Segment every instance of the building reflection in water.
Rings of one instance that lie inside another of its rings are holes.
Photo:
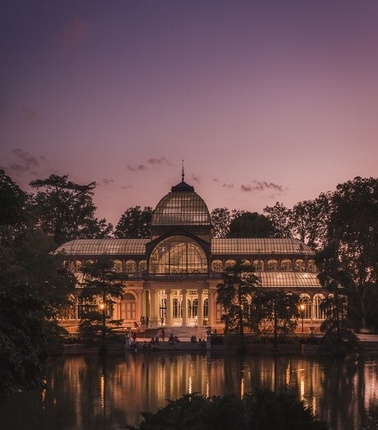
[[[140,411],[155,411],[166,404],[166,399],[175,399],[187,393],[197,393],[209,396],[234,393],[242,398],[256,387],[264,387],[277,391],[288,391],[295,394],[321,418],[332,424],[333,429],[346,430],[366,427],[366,423],[374,420],[378,404],[376,389],[378,385],[377,361],[350,360],[338,361],[331,358],[322,358],[279,356],[216,357],[204,354],[189,354],[139,351],[118,357],[109,356],[105,361],[96,356],[74,357],[51,359],[46,364],[46,388],[39,393],[21,393],[13,395],[0,404],[0,412],[5,428],[19,429],[32,428],[88,429],[121,428],[128,424],[136,425],[141,421]],[[33,416],[28,416],[27,410],[33,410]],[[26,413],[20,414],[20,409]]]

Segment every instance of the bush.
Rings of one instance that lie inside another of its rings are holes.
[[[176,400],[168,400],[168,404],[164,407],[159,409],[156,413],[142,412],[143,419],[139,427],[125,426],[130,430],[228,430],[234,428],[240,430],[258,430],[262,429],[277,430],[328,430],[328,426],[325,422],[316,420],[311,410],[293,396],[287,393],[277,394],[266,389],[256,389],[254,394],[248,393],[242,401],[234,395],[225,395],[221,397],[214,396],[209,398],[195,394],[187,394]]]

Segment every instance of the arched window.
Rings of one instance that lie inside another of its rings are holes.
[[[198,314],[198,299],[188,299],[188,317],[191,318],[195,318]]]
[[[305,269],[305,264],[303,259],[299,259],[295,260],[295,270],[300,271],[304,271]]]
[[[311,299],[309,295],[307,294],[301,294],[300,297],[300,303],[299,303],[301,318],[303,317],[305,319],[311,319],[312,315],[311,314]],[[304,309],[302,310],[301,305],[304,305]],[[302,312],[303,312],[303,314],[302,316]]]
[[[252,263],[247,259],[242,259],[241,262],[242,265],[246,265],[248,266]]]
[[[264,264],[263,260],[254,260],[253,262],[253,266],[256,272],[257,271],[264,271]]]
[[[113,263],[113,267],[114,271],[119,272],[123,271],[122,270],[122,261],[118,260],[114,260]]]
[[[138,268],[139,272],[142,272],[147,270],[147,264],[146,260],[141,260],[139,263]]]
[[[281,261],[281,270],[286,271],[291,271],[292,269],[292,264],[291,260],[287,259],[285,259]]]
[[[133,260],[127,260],[125,264],[125,270],[126,272],[131,273],[136,272],[136,262]]]
[[[232,259],[228,259],[230,260],[226,260],[225,265],[225,267],[231,267],[235,265],[236,265],[236,261]]]
[[[203,315],[204,319],[208,319],[209,315],[209,310],[208,299],[206,299],[204,300],[203,309]]]
[[[324,320],[326,317],[326,313],[325,309],[322,308],[321,304],[325,299],[324,295],[319,293],[317,294],[315,294],[313,299],[314,313],[314,319],[320,320]]]
[[[312,260],[308,260],[308,271],[311,272],[316,272],[316,270],[315,261],[311,259]]]
[[[213,260],[212,263],[212,270],[215,272],[222,272],[223,270],[223,264],[221,260]]]
[[[270,259],[269,261],[268,259],[267,266],[267,270],[270,271],[277,271],[278,269],[278,261],[274,259]]]
[[[153,251],[150,258],[150,269],[151,273],[164,274],[187,273],[193,273],[197,272],[206,273],[208,269],[206,254],[199,244],[193,240],[183,236],[174,236],[159,243]]]

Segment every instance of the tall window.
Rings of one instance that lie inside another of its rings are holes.
[[[150,260],[150,269],[152,273],[163,274],[194,273],[206,273],[208,269],[206,255],[202,248],[195,241],[183,236],[175,236],[162,241],[153,251]]]
[[[303,316],[304,319],[311,319],[311,299],[309,295],[308,294],[304,294],[300,296],[300,305],[304,305]],[[302,316],[302,310],[301,312],[301,318]]]
[[[322,294],[315,294],[314,299],[313,297],[314,309],[314,319],[320,320],[324,320],[326,316],[325,313],[325,309],[322,309],[321,304],[325,299],[324,295]]]

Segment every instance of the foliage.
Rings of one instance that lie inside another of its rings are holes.
[[[0,200],[6,203],[13,212],[13,217],[3,211],[0,224],[1,231],[0,244],[0,391],[5,390],[15,385],[20,385],[29,388],[37,386],[41,383],[39,371],[40,363],[40,356],[48,351],[53,343],[56,346],[63,331],[56,322],[57,310],[67,305],[67,295],[74,287],[72,276],[62,267],[62,257],[51,253],[56,246],[50,238],[29,223],[31,218],[26,195],[7,176],[1,175]]]
[[[14,227],[25,222],[25,213],[24,209],[28,198],[27,194],[23,191],[6,175],[4,171],[0,169],[0,226],[10,226]]]
[[[114,234],[116,238],[150,238],[150,228],[152,219],[152,215],[153,211],[151,207],[147,206],[142,210],[140,206],[136,206],[127,209],[121,217],[115,229]]]
[[[293,333],[296,327],[299,314],[298,308],[299,296],[296,294],[290,293],[280,290],[268,290],[265,288],[257,288],[254,293],[252,302],[255,316],[254,321],[255,328],[258,333],[262,331],[265,333],[274,331],[274,346],[277,346],[279,334],[289,334]]]
[[[359,309],[362,327],[366,327],[368,317],[366,295],[368,289],[372,286],[376,286],[378,274],[378,180],[374,178],[363,178],[357,177],[350,181],[338,185],[332,199],[332,211],[328,231],[328,238],[337,248],[339,268],[348,273],[353,283],[353,287],[356,294],[356,303]]]
[[[234,395],[214,396],[206,398],[197,394],[187,394],[176,400],[169,400],[166,406],[159,409],[156,413],[142,412],[143,419],[139,427],[125,426],[130,430],[228,430],[232,428],[243,430],[267,429],[272,430],[298,430],[302,429],[311,430],[326,430],[328,427],[326,423],[316,420],[311,410],[293,396],[287,393],[277,394],[265,389],[256,389],[255,393],[248,393],[242,401]]]
[[[225,324],[225,334],[229,334],[230,330],[235,330],[240,337],[241,347],[243,347],[244,328],[250,325],[251,300],[253,292],[260,282],[254,274],[254,270],[252,266],[238,263],[226,268],[222,275],[222,282],[217,285],[217,302],[222,305],[224,312],[222,316],[222,320]]]
[[[298,401],[296,397],[287,393],[275,393],[266,389],[258,388],[254,394],[247,394],[245,398],[246,418],[246,424],[244,428],[250,430],[258,430],[262,429],[277,430],[325,430],[329,427],[325,422],[316,420],[310,408],[307,408],[302,401]]]
[[[212,224],[214,231],[214,237],[219,238],[224,238],[228,236],[230,224],[233,218],[233,216],[229,209],[224,207],[222,208],[217,208],[212,211],[210,215]]]
[[[263,238],[270,237],[274,235],[274,228],[272,222],[266,217],[255,212],[243,212],[233,218],[229,226],[229,232],[227,237],[234,238]]]
[[[82,320],[80,324],[80,331],[82,338],[88,340],[94,335],[101,334],[102,342],[102,347],[106,349],[106,336],[110,331],[108,324],[119,325],[121,321],[111,320],[112,311],[114,303],[114,299],[122,297],[124,281],[127,279],[127,275],[121,272],[115,272],[113,265],[113,260],[107,256],[102,256],[94,262],[89,262],[80,269],[85,278],[81,284],[82,288],[80,298],[87,303],[94,303],[99,300],[102,309],[90,305],[87,312],[82,315]],[[96,336],[92,340],[97,341]]]
[[[297,203],[292,209],[288,209],[281,204],[277,202],[275,206],[271,207],[265,207],[264,212],[273,225],[276,237],[289,238],[295,238],[305,243],[315,250],[321,249],[327,241],[327,228],[330,216],[331,193],[321,193],[319,197],[313,200],[309,200]]]
[[[39,222],[40,228],[47,234],[53,238],[56,244],[62,244],[70,240],[81,238],[100,238],[107,237],[111,232],[112,228],[111,224],[107,224],[105,219],[98,220],[94,215],[96,208],[92,202],[93,190],[96,186],[95,182],[85,185],[79,185],[69,180],[67,175],[61,176],[52,174],[47,179],[31,181],[31,187],[38,190],[33,197],[34,206]]]
[[[324,349],[331,349],[337,352],[343,349],[357,349],[358,343],[356,336],[350,331],[351,323],[348,318],[348,309],[352,308],[354,302],[347,299],[353,291],[353,281],[350,276],[349,272],[341,268],[339,262],[339,255],[336,243],[330,243],[322,252],[318,253],[316,261],[321,271],[318,275],[319,281],[330,293],[321,305],[325,312],[326,318],[320,327],[324,334],[321,345]]]
[[[288,238],[292,237],[291,222],[290,217],[291,211],[285,207],[282,203],[277,202],[274,206],[270,207],[265,207],[263,211],[274,227],[276,237],[284,238]]]

